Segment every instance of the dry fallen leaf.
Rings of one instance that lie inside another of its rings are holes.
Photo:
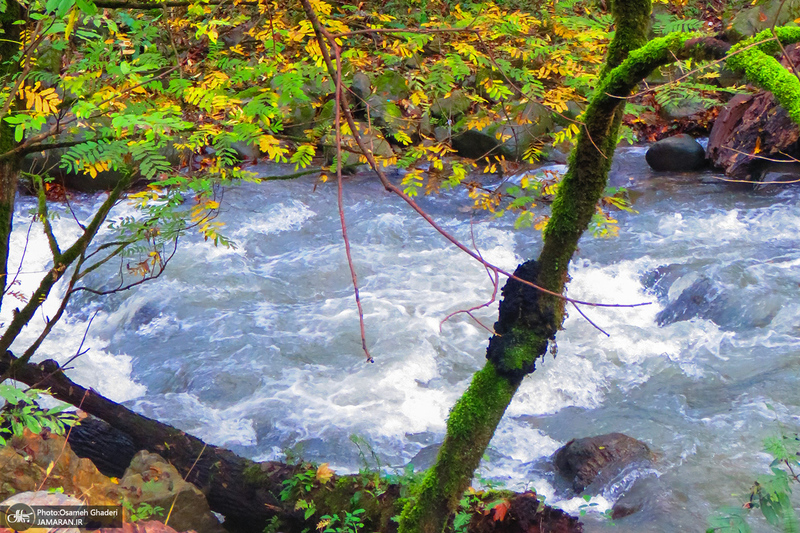
[[[503,521],[510,506],[510,502],[505,500],[494,507],[493,520],[496,522]]]

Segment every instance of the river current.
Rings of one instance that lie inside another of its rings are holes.
[[[90,351],[75,362],[69,377],[137,410],[256,460],[281,459],[286,452],[330,464],[338,472],[356,472],[364,462],[350,436],[357,435],[370,466],[375,466],[370,448],[386,469],[430,465],[444,433],[447,413],[484,361],[488,332],[462,314],[439,326],[447,314],[488,301],[493,287],[484,269],[444,240],[400,200],[385,193],[373,178],[363,175],[348,179],[345,190],[346,215],[364,308],[368,342],[376,363],[367,365],[361,352],[358,321],[337,213],[335,187],[303,179],[234,187],[225,192],[221,219],[237,248],[216,247],[195,235],[182,240],[177,254],[162,277],[128,292],[105,297],[80,295],[39,351],[39,357],[64,361],[77,351],[90,318],[96,313],[83,346]],[[612,176],[613,184],[628,186],[638,213],[617,212],[621,234],[609,240],[585,236],[571,267],[568,293],[572,298],[609,303],[654,302],[645,308],[582,308],[611,337],[605,337],[573,311],[558,336],[558,356],[548,356],[524,382],[493,439],[480,474],[516,490],[531,486],[555,505],[577,514],[584,500],[565,491],[552,472],[548,457],[570,439],[618,431],[647,442],[659,456],[653,466],[632,470],[602,490],[586,518],[586,531],[704,531],[707,517],[721,506],[742,504],[754,479],[771,461],[761,445],[765,436],[796,432],[800,419],[800,246],[800,192],[791,186],[762,192],[714,180],[711,174],[654,174],[645,166],[643,148],[620,149]],[[532,230],[513,230],[513,217],[496,219],[481,213],[471,220],[476,244],[485,257],[508,270],[539,252],[540,235]],[[703,279],[719,295],[712,312],[659,327],[656,316],[687,289]],[[460,191],[420,201],[443,226],[467,243],[471,242],[469,202]],[[48,265],[48,247],[40,226],[33,225],[17,289],[30,294]],[[636,480],[645,510],[610,525],[595,511],[607,509]],[[34,200],[22,196],[18,202],[10,268],[15,269],[22,255]],[[68,213],[55,222],[56,233],[64,240],[78,236],[77,227]],[[74,202],[85,217],[103,198],[84,196]],[[496,320],[496,303],[475,314],[487,325]],[[19,351],[39,333],[28,327],[14,348]],[[97,286],[110,282],[119,264],[91,280]],[[111,215],[133,214],[132,207],[123,205]],[[51,316],[58,302],[47,301],[43,313]],[[6,321],[12,305],[5,305],[0,321]],[[754,520],[756,531],[767,524]]]

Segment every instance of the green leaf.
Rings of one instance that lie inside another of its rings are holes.
[[[90,0],[76,0],[76,4],[81,11],[89,15],[95,15],[98,11],[96,5]]]

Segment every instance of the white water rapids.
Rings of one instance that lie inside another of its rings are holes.
[[[386,467],[400,467],[411,461],[428,467],[444,434],[446,414],[484,360],[488,332],[461,314],[438,328],[446,314],[485,302],[493,290],[484,269],[448,243],[398,199],[387,195],[375,181],[361,175],[346,182],[346,214],[365,312],[368,342],[376,363],[365,364],[333,187],[302,179],[227,189],[221,218],[237,249],[216,248],[195,235],[184,240],[164,276],[139,288],[109,297],[79,296],[39,351],[39,357],[64,361],[76,352],[90,317],[98,309],[84,345],[91,351],[75,362],[69,377],[145,414],[257,460],[278,459],[288,449],[309,460],[326,461],[339,472],[356,471],[361,465],[351,434],[367,440]],[[562,491],[546,458],[569,439],[618,431],[645,441],[659,454],[653,469],[636,470],[592,499],[606,510],[638,476],[646,509],[611,526],[594,512],[586,517],[586,531],[702,531],[715,508],[742,503],[753,480],[770,462],[760,443],[767,436],[797,430],[800,413],[800,269],[800,209],[797,189],[760,193],[711,180],[708,175],[654,175],[645,167],[643,148],[630,148],[619,153],[612,181],[629,185],[638,214],[619,213],[620,236],[612,239],[585,237],[571,268],[570,297],[608,303],[655,302],[649,306],[630,309],[582,308],[610,337],[606,338],[573,311],[558,335],[558,357],[548,356],[524,382],[493,439],[482,474],[517,490],[529,486],[572,513],[585,501]],[[475,217],[474,234],[484,257],[509,270],[539,252],[540,236],[533,230],[513,231],[513,218],[495,219],[482,214]],[[726,298],[713,319],[699,317],[659,327],[655,315],[698,279],[708,279]],[[442,225],[469,244],[470,218],[462,193],[447,193],[421,202]],[[48,265],[49,249],[40,226],[33,226],[17,290],[30,294]],[[14,271],[21,258],[34,200],[21,197],[18,203],[10,266]],[[52,315],[57,303],[53,297],[12,349],[20,351],[37,336],[45,315]],[[64,242],[79,233],[70,215],[64,212],[54,227]],[[85,217],[102,199],[84,196],[76,202]],[[94,286],[112,283],[118,264],[92,279]],[[496,319],[496,303],[476,313],[488,325]],[[653,290],[653,272],[660,267],[664,277]],[[0,321],[6,322],[14,305],[6,304]],[[133,213],[123,205],[112,216]]]

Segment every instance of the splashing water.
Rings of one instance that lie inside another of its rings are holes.
[[[423,220],[365,176],[348,180],[345,191],[346,215],[364,306],[368,340],[376,364],[364,365],[355,306],[336,207],[335,189],[300,180],[228,189],[221,217],[237,248],[217,248],[193,236],[184,240],[164,276],[135,290],[100,298],[82,293],[39,351],[39,357],[64,361],[76,352],[91,315],[98,310],[84,345],[91,351],[76,361],[69,377],[133,408],[257,460],[276,459],[289,449],[310,460],[328,461],[342,473],[359,469],[359,450],[348,440],[353,433],[367,440],[386,466],[429,465],[443,436],[447,413],[483,362],[488,332],[462,314],[439,326],[445,315],[488,301],[493,287],[484,269],[435,233]],[[620,236],[607,241],[585,237],[571,267],[570,297],[609,303],[655,302],[646,308],[583,308],[611,336],[607,339],[573,311],[558,336],[558,356],[547,356],[521,386],[493,440],[481,475],[505,481],[511,489],[531,487],[572,513],[587,502],[563,490],[546,459],[568,439],[619,431],[645,441],[659,453],[654,467],[617,480],[591,501],[603,512],[639,477],[655,480],[645,511],[617,522],[616,531],[685,531],[701,529],[708,515],[719,506],[738,503],[728,495],[743,492],[768,459],[761,452],[761,439],[778,431],[778,421],[795,429],[800,413],[800,338],[795,318],[800,310],[799,247],[800,211],[795,190],[762,195],[693,175],[654,175],[644,168],[642,149],[621,150],[611,182],[630,187],[638,214],[619,213]],[[513,221],[476,216],[472,229],[483,257],[508,270],[537,253],[541,241],[536,233],[513,231]],[[656,316],[701,279],[722,295],[707,313],[659,327]],[[465,202],[459,192],[422,200],[425,208],[463,242],[470,243],[470,215],[457,210]],[[49,251],[40,227],[33,225],[17,290],[30,294],[48,265]],[[20,262],[34,201],[20,198],[12,241],[12,269]],[[60,239],[76,238],[78,232],[66,214],[54,224]],[[86,216],[102,199],[85,197],[76,201],[79,214]],[[494,323],[497,305],[476,312],[483,324]],[[23,349],[39,333],[28,327],[13,349]],[[96,274],[90,283],[101,285],[114,276],[114,268]],[[586,531],[605,530],[606,523],[589,515]],[[40,316],[52,314],[58,302],[47,301]],[[0,321],[7,321],[13,305],[5,305]]]

